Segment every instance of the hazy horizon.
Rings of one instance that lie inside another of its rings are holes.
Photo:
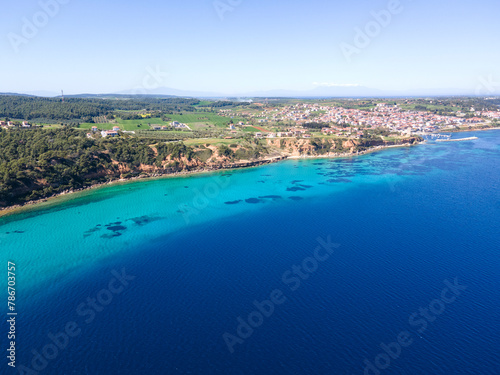
[[[487,91],[484,85],[480,90],[466,91],[458,89],[400,90],[382,90],[360,86],[351,88],[337,87],[331,88],[323,87],[317,87],[312,89],[294,90],[277,89],[273,90],[258,90],[250,92],[223,92],[192,90],[185,90],[177,88],[161,87],[149,90],[145,90],[137,88],[115,92],[68,92],[67,90],[53,91],[42,90],[22,91],[0,91],[0,95],[23,95],[53,98],[63,95],[67,97],[82,96],[143,96],[160,97],[164,96],[185,97],[212,98],[301,98],[305,99],[322,98],[399,98],[412,97],[416,98],[435,97],[485,97],[489,96],[494,97],[500,96],[500,90],[491,91]]]
[[[4,10],[9,17],[0,25],[2,57],[0,68],[4,73],[0,82],[0,92],[25,92],[45,91],[57,94],[62,89],[68,94],[90,93],[94,94],[117,93],[129,90],[139,93],[149,93],[162,87],[230,95],[272,90],[304,91],[316,89],[343,89],[363,87],[390,92],[443,91],[487,95],[500,93],[500,51],[496,48],[500,27],[496,19],[498,3],[488,0],[472,3],[461,0],[441,2],[398,0],[370,2],[366,0],[347,3],[316,1],[305,3],[294,0],[285,2],[261,3],[239,0],[164,2],[153,0],[141,3],[114,0],[103,3],[93,0],[83,3],[67,0],[28,0],[22,3],[5,3]]]

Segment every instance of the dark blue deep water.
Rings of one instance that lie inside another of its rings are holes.
[[[231,183],[208,195],[206,205],[192,200],[214,176],[161,180],[125,185],[5,220],[0,228],[3,258],[17,260],[19,277],[19,311],[16,365],[42,369],[38,374],[205,374],[409,374],[413,375],[500,374],[500,131],[457,134],[454,138],[477,135],[479,140],[425,145],[387,150],[355,158],[290,161],[226,175]],[[78,325],[79,335],[60,341],[56,354],[49,335],[63,331],[70,321]],[[272,314],[256,314],[254,302],[272,298],[283,303],[273,305]],[[123,271],[136,277],[120,285],[111,271]],[[181,205],[196,207],[196,215],[187,221]],[[246,322],[243,339],[236,333],[240,321]],[[319,237],[335,246],[317,249]],[[90,307],[87,299],[98,296],[102,302]],[[393,348],[392,357],[382,349],[381,343]],[[17,373],[1,363],[1,373]],[[37,353],[47,356],[56,358],[41,361]],[[247,326],[249,315],[256,328]],[[449,289],[449,283],[466,286]],[[399,335],[405,346],[396,343]]]

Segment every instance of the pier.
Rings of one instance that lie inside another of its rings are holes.
[[[454,142],[461,141],[474,140],[479,138],[477,137],[467,137],[469,138],[452,139],[439,139],[435,141],[437,142]]]

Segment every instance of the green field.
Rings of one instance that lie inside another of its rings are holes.
[[[214,102],[205,100],[200,100],[200,102],[199,103],[195,105],[195,107],[204,106],[210,105]]]
[[[427,111],[432,111],[439,110],[449,112],[456,112],[460,110],[460,108],[456,107],[441,105],[437,105],[424,103],[422,104],[404,104],[400,105],[401,108],[407,110],[415,110],[415,107],[419,105],[421,106],[425,106],[427,109]]]
[[[246,132],[262,132],[262,131],[256,128],[249,126],[244,126],[246,127],[242,127],[242,130]]]
[[[221,145],[223,144],[227,145],[234,144],[240,144],[246,141],[243,139],[229,139],[209,138],[205,138],[203,139],[189,139],[182,142],[186,145],[196,146],[209,144],[210,145]]]
[[[119,118],[116,119],[116,123],[99,124],[89,123],[84,123],[80,124],[80,128],[85,129],[90,129],[95,126],[102,130],[110,130],[114,126],[118,126],[123,130],[131,131],[134,130],[145,130],[150,129],[149,124],[162,125],[169,125],[172,121],[176,121],[187,124],[192,130],[196,130],[210,127],[227,128],[228,124],[232,119],[234,123],[245,120],[244,119],[235,117],[233,119],[212,113],[198,112],[189,113],[177,114],[169,114],[165,116],[171,119],[165,122],[160,119],[162,118],[148,118],[133,120],[123,120]]]
[[[85,129],[90,129],[94,126],[101,130],[109,130],[113,128],[113,126],[119,126],[123,130],[131,131],[136,130],[147,130],[152,128],[148,124],[168,125],[168,123],[162,121],[161,118],[148,118],[150,119],[132,120],[126,120],[116,119],[116,123],[97,124],[91,123],[84,123],[80,124],[80,128]]]
[[[214,113],[198,112],[193,113],[189,112],[190,113],[166,115],[173,120],[171,121],[176,121],[190,125],[193,124],[196,129],[196,125],[206,126],[206,124],[213,125],[217,127],[224,128],[228,127],[228,123],[232,120],[235,124],[240,121],[244,121],[244,119],[236,117],[232,119],[231,118],[227,117],[220,116]]]
[[[38,125],[42,125],[43,127],[43,129],[59,129],[63,127],[59,124],[49,124],[41,123]]]

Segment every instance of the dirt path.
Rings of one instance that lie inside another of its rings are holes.
[[[270,132],[270,131],[258,126],[253,125],[252,127],[253,127],[263,132]]]

